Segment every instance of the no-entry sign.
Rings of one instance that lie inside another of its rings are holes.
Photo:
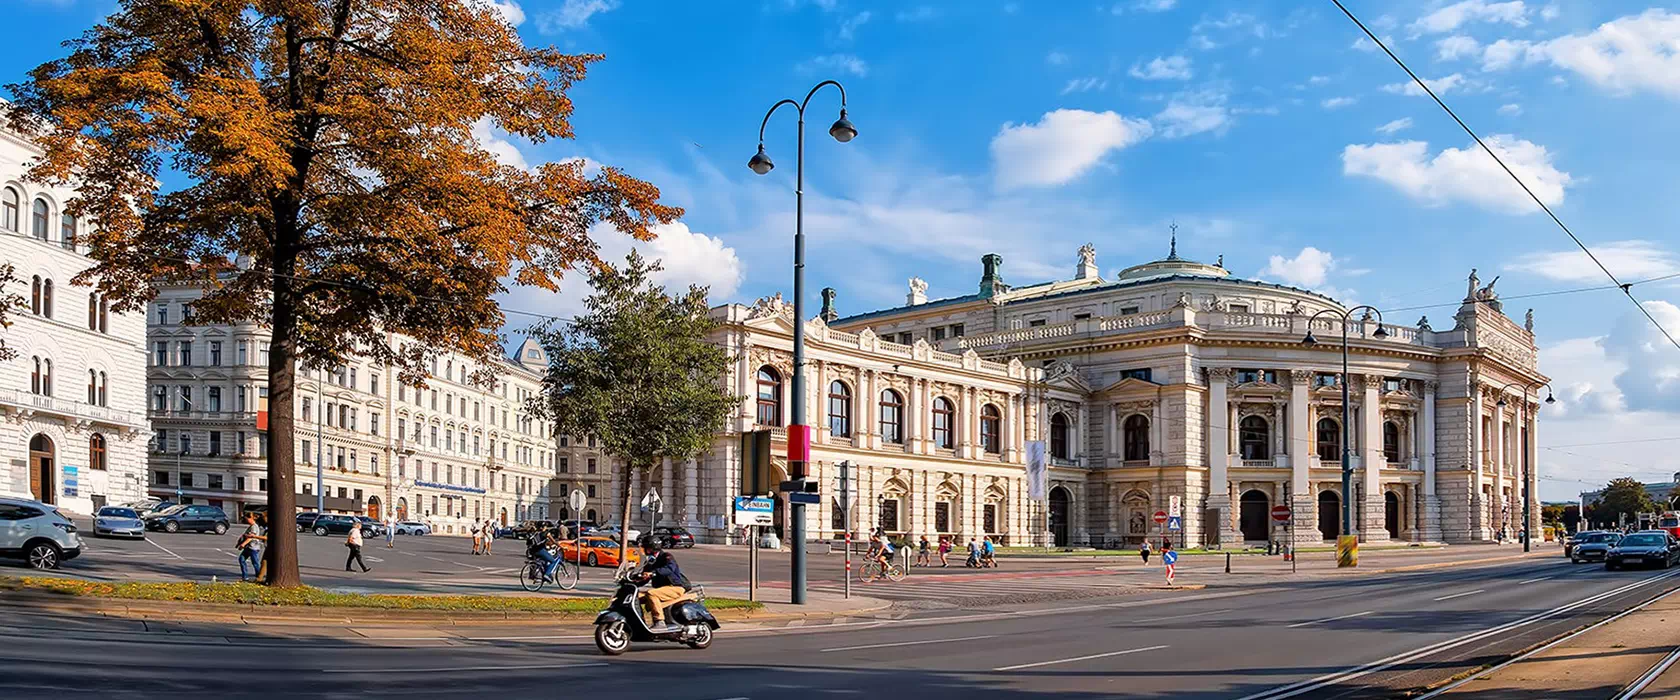
[[[1166,511],[1156,511],[1153,515],[1154,522],[1157,524],[1165,523],[1168,517]]]
[[[1271,509],[1271,516],[1275,521],[1284,522],[1290,520],[1292,513],[1290,507],[1283,505],[1278,505]]]

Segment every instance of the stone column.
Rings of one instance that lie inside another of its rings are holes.
[[[1105,420],[1104,421],[1106,440],[1105,456],[1110,460],[1118,459],[1120,455],[1119,422],[1119,407],[1111,402],[1103,406]]]
[[[1487,447],[1483,438],[1482,424],[1484,403],[1482,386],[1472,377],[1471,387],[1470,418],[1469,431],[1471,444],[1469,470],[1471,475],[1470,512],[1468,538],[1474,541],[1484,541],[1491,539],[1487,511],[1487,501],[1483,494],[1483,489],[1487,482],[1482,468],[1483,454]]]
[[[1164,423],[1162,401],[1158,393],[1156,400],[1151,405],[1149,462],[1151,466],[1162,466],[1165,462],[1165,458],[1167,443],[1167,434]]]
[[[1286,467],[1292,464],[1294,453],[1289,444],[1289,434],[1294,431],[1292,416],[1289,415],[1288,402],[1281,400],[1273,400],[1273,414],[1275,418],[1275,423],[1273,427],[1274,443],[1272,450],[1275,465],[1279,467]]]
[[[1016,395],[1007,395],[1001,407],[1002,415],[1002,424],[1000,428],[1000,447],[1004,461],[1012,463],[1017,460],[1017,428],[1016,424],[1019,419],[1020,412],[1017,406],[1019,399]],[[999,527],[1004,526],[1001,521]]]
[[[1360,525],[1361,542],[1380,542],[1389,540],[1385,519],[1385,504],[1381,481],[1381,470],[1386,464],[1386,459],[1382,452],[1382,416],[1380,392],[1383,377],[1367,373],[1363,376],[1364,396],[1361,407],[1362,463],[1364,516]]]
[[[684,512],[683,523],[684,527],[697,531],[701,526],[698,503],[699,499],[699,482],[700,478],[697,458],[684,461]]]
[[[1090,422],[1088,405],[1082,402],[1078,406],[1077,417],[1078,423],[1074,430],[1073,437],[1075,441],[1073,457],[1076,463],[1082,467],[1090,467],[1090,461],[1088,457],[1090,451],[1089,428]]]
[[[922,422],[921,379],[911,377],[905,399],[905,408],[904,425],[906,450],[912,454],[924,454],[924,449],[920,428]]]
[[[1076,505],[1071,516],[1074,520],[1072,530],[1072,544],[1076,546],[1089,546],[1089,538],[1088,524],[1089,516],[1089,489],[1087,483],[1081,482],[1071,489],[1076,499]]]
[[[860,396],[856,414],[859,422],[854,431],[858,445],[872,450],[880,445],[877,416],[879,400],[876,382],[876,374],[874,370],[866,369],[862,371],[859,390]]]
[[[1505,409],[1495,403],[1491,438],[1491,453],[1493,465],[1492,500],[1495,504],[1491,513],[1491,531],[1496,538],[1501,530],[1512,525],[1509,513],[1509,499],[1504,492],[1510,483],[1505,476],[1505,432],[1506,428]]]
[[[1316,502],[1310,483],[1310,467],[1316,456],[1309,401],[1310,389],[1313,372],[1305,370],[1291,371],[1291,391],[1288,407],[1289,448],[1290,456],[1289,504],[1293,515],[1293,544],[1297,547],[1320,544],[1323,538],[1317,530],[1317,521],[1313,515]]]
[[[1421,433],[1421,456],[1424,473],[1421,500],[1422,521],[1420,527],[1422,540],[1432,542],[1443,541],[1440,500],[1437,493],[1436,430],[1436,405],[1439,382],[1432,380],[1425,382],[1424,406]]]
[[[1233,371],[1229,368],[1208,368],[1209,396],[1208,423],[1208,483],[1206,509],[1216,511],[1216,521],[1220,524],[1216,544],[1241,545],[1241,535],[1232,527],[1229,470],[1231,458],[1229,441],[1231,407],[1228,397],[1229,382]],[[1200,518],[1191,503],[1186,503],[1184,514],[1187,520]]]
[[[1528,470],[1526,477],[1528,488],[1528,498],[1530,507],[1529,532],[1531,537],[1540,538],[1542,534],[1541,504],[1538,498],[1537,483],[1537,423],[1535,413],[1540,404],[1538,402],[1531,404],[1527,418],[1527,438],[1525,442]],[[1537,546],[1542,540],[1536,539],[1533,546]]]

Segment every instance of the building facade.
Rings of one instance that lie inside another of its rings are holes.
[[[438,534],[465,534],[473,523],[489,519],[505,524],[546,517],[556,454],[549,424],[526,414],[524,401],[540,392],[547,361],[541,346],[527,339],[513,357],[498,361],[494,386],[484,387],[472,378],[481,366],[464,356],[449,354],[433,359],[425,389],[403,384],[394,368],[360,358],[340,367],[300,369],[297,386],[295,430],[299,508],[428,522]],[[258,324],[197,324],[191,317],[191,303],[202,294],[197,286],[165,286],[151,305],[147,323],[149,412],[156,434],[150,454],[150,494],[160,498],[218,506],[235,515],[252,506],[266,506],[268,441],[258,415],[266,409],[270,333]],[[386,341],[400,346],[405,339],[391,335]]]
[[[12,264],[17,281],[6,284],[0,295],[23,297],[24,307],[12,309],[13,326],[0,330],[16,357],[0,364],[0,495],[37,499],[76,513],[91,513],[101,506],[139,500],[145,493],[144,447],[150,434],[145,414],[144,323],[140,313],[115,313],[94,288],[74,284],[71,279],[93,265],[77,239],[88,232],[90,223],[66,212],[66,205],[76,194],[74,190],[23,181],[27,163],[41,154],[37,147],[14,133],[0,129],[0,264]]]

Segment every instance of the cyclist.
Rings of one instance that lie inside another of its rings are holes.
[[[878,527],[871,537],[871,544],[868,556],[870,560],[878,564],[882,572],[889,570],[890,566],[890,557],[893,550],[892,545],[887,539],[884,529]]]
[[[557,551],[560,543],[556,529],[545,529],[533,534],[527,552],[527,557],[542,560],[545,564],[544,581],[553,581],[556,569],[561,565],[562,558]]]

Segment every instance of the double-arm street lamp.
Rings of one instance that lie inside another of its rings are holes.
[[[1350,402],[1348,385],[1349,345],[1349,327],[1353,313],[1360,310],[1368,310],[1377,316],[1377,327],[1371,336],[1377,339],[1383,339],[1389,336],[1383,325],[1380,310],[1368,305],[1362,305],[1343,311],[1326,308],[1308,319],[1306,334],[1302,342],[1309,347],[1316,346],[1318,342],[1311,330],[1313,321],[1326,314],[1339,317],[1341,321],[1341,342],[1342,370],[1339,380],[1342,402],[1341,441],[1342,497],[1342,520],[1341,537],[1347,537],[1354,533],[1353,520],[1353,497],[1350,437]],[[1353,566],[1357,558],[1345,558],[1338,556],[1338,567]],[[1352,551],[1357,552],[1357,538],[1348,544]],[[1365,410],[1377,410],[1373,405]]]
[[[1521,492],[1523,501],[1522,506],[1523,520],[1521,534],[1524,553],[1531,551],[1531,542],[1532,533],[1530,529],[1531,508],[1529,439],[1528,422],[1528,397],[1530,392],[1544,386],[1548,390],[1545,404],[1554,404],[1555,400],[1549,382],[1524,383],[1519,381],[1506,384],[1500,391],[1500,397],[1495,406],[1502,409],[1508,405],[1505,396],[1506,391],[1515,386],[1521,384],[1523,388],[1523,401],[1520,413],[1520,431],[1518,436],[1522,442],[1523,467]],[[1503,469],[1503,465],[1496,465],[1496,469]]]
[[[803,196],[803,161],[805,142],[805,111],[810,99],[825,86],[832,85],[840,92],[841,106],[839,117],[827,131],[838,142],[847,143],[857,136],[857,130],[847,119],[845,90],[837,81],[825,80],[812,88],[801,102],[783,98],[770,108],[761,123],[757,153],[749,160],[748,167],[759,175],[768,174],[774,166],[763,145],[765,128],[770,117],[782,106],[791,105],[798,113],[796,165],[796,227],[794,241],[793,311],[794,315],[792,397],[791,419],[788,430],[789,452],[789,478],[796,481],[805,479],[809,452],[809,428],[805,425],[803,279],[804,271]],[[804,604],[806,596],[805,517],[803,503],[791,503],[791,604]]]

